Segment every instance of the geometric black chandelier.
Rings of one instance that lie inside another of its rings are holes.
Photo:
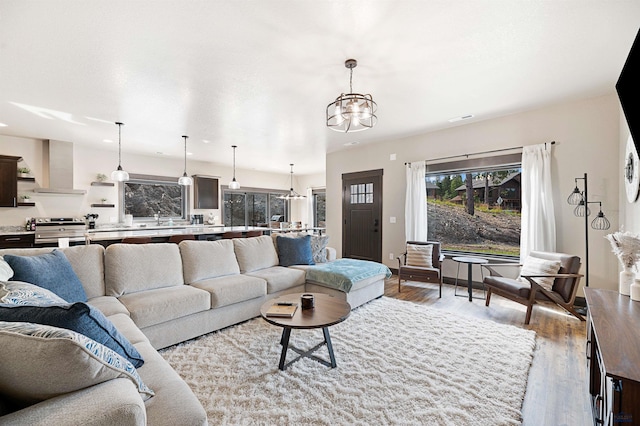
[[[352,84],[353,70],[357,65],[356,59],[348,59],[345,63],[345,67],[350,70],[350,93],[343,93],[333,102],[328,105],[326,111],[326,124],[330,129],[346,133],[360,131],[370,129],[376,124],[377,120],[376,112],[377,110],[377,105],[370,94],[365,95],[353,92]]]

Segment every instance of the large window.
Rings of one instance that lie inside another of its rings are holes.
[[[444,250],[461,252],[490,254],[510,256],[518,256],[519,252],[521,221],[520,217],[521,201],[521,175],[520,162],[510,164],[470,167],[471,162],[462,162],[446,165],[428,166],[426,178],[428,219],[428,238],[441,242]],[[455,165],[468,167],[455,169]],[[512,160],[514,156],[505,156]]]
[[[228,190],[223,190],[223,222],[225,226],[269,226],[271,221],[286,221],[288,214],[287,204],[284,200],[277,198],[283,193],[277,192],[272,192],[268,190],[253,190],[244,192]]]
[[[124,206],[124,214],[131,214],[136,219],[146,220],[151,219],[159,213],[161,218],[186,218],[188,213],[187,210],[187,193],[184,186],[178,185],[177,178],[171,177],[140,175],[130,174],[130,181],[123,182],[122,191],[122,201],[121,205]]]
[[[322,227],[322,228],[326,226],[326,193],[324,189],[322,190],[312,190],[313,202],[313,216],[314,220],[312,226],[315,227]]]

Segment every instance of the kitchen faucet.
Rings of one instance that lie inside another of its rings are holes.
[[[155,216],[157,220],[157,224],[158,226],[161,225],[161,218],[160,211],[158,211],[158,212]]]

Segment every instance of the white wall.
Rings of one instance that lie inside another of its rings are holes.
[[[0,153],[6,155],[21,156],[23,160],[18,167],[29,167],[37,183],[19,182],[18,195],[28,193],[36,204],[36,207],[0,208],[0,226],[24,224],[25,217],[80,217],[90,212],[99,214],[98,224],[104,224],[117,219],[117,188],[92,186],[91,182],[96,180],[96,175],[100,173],[110,176],[111,171],[116,167],[118,162],[117,151],[102,150],[77,144],[74,145],[74,188],[87,190],[86,195],[37,194],[32,192],[33,186],[42,186],[43,178],[42,162],[43,154],[43,140],[0,135]],[[122,158],[122,167],[130,173],[178,177],[182,175],[184,164],[182,159],[154,156],[147,156],[123,153]],[[236,177],[243,187],[263,188],[289,190],[290,173],[267,173],[254,170],[236,169]],[[187,170],[190,175],[196,174],[220,176],[220,186],[226,186],[233,176],[231,167],[188,159]],[[295,175],[294,184],[296,190],[304,192],[304,185],[324,185],[324,176],[314,175],[307,177]],[[116,203],[116,208],[90,208],[91,203],[100,203],[100,198],[107,198],[109,203]],[[194,209],[191,213],[208,215],[209,211]],[[295,211],[294,220],[301,220],[302,211]],[[221,217],[220,210],[213,210],[215,216]]]
[[[556,214],[558,251],[576,254],[584,258],[584,221],[573,216],[573,207],[565,202],[574,187],[574,178],[583,176],[586,171],[589,176],[589,199],[603,201],[603,210],[613,225],[610,233],[618,229],[620,170],[618,150],[620,145],[619,126],[619,106],[616,95],[612,94],[586,100],[570,102],[490,120],[474,122],[440,131],[371,145],[353,147],[347,151],[332,153],[327,156],[327,205],[328,215],[327,232],[331,237],[331,243],[341,254],[341,174],[383,168],[383,262],[391,267],[397,268],[397,262],[389,259],[390,252],[396,255],[402,252],[405,242],[404,231],[405,163],[456,155],[557,141],[553,148],[552,176],[555,192],[554,199]],[[602,231],[591,231],[589,235],[590,265],[590,286],[617,289],[617,264]],[[448,264],[444,274],[455,274],[453,267]],[[394,225],[389,220],[391,216],[397,219]],[[395,161],[390,160],[391,153],[396,155]],[[640,219],[636,226],[640,228]]]

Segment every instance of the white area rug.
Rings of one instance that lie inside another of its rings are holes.
[[[278,370],[281,328],[270,325],[260,318],[171,347],[160,352],[191,387],[207,411],[210,424],[247,424],[278,425],[291,424],[338,425],[420,424],[425,425],[506,425],[521,423],[521,408],[535,343],[535,332],[487,321],[465,319],[444,311],[394,299],[383,297],[356,309],[346,321],[330,328],[338,368],[331,369],[307,358],[292,364],[285,372]],[[298,347],[310,348],[322,340],[322,330],[292,330],[291,340]],[[327,347],[321,347],[315,354],[328,360]],[[287,362],[297,355],[290,349]]]

